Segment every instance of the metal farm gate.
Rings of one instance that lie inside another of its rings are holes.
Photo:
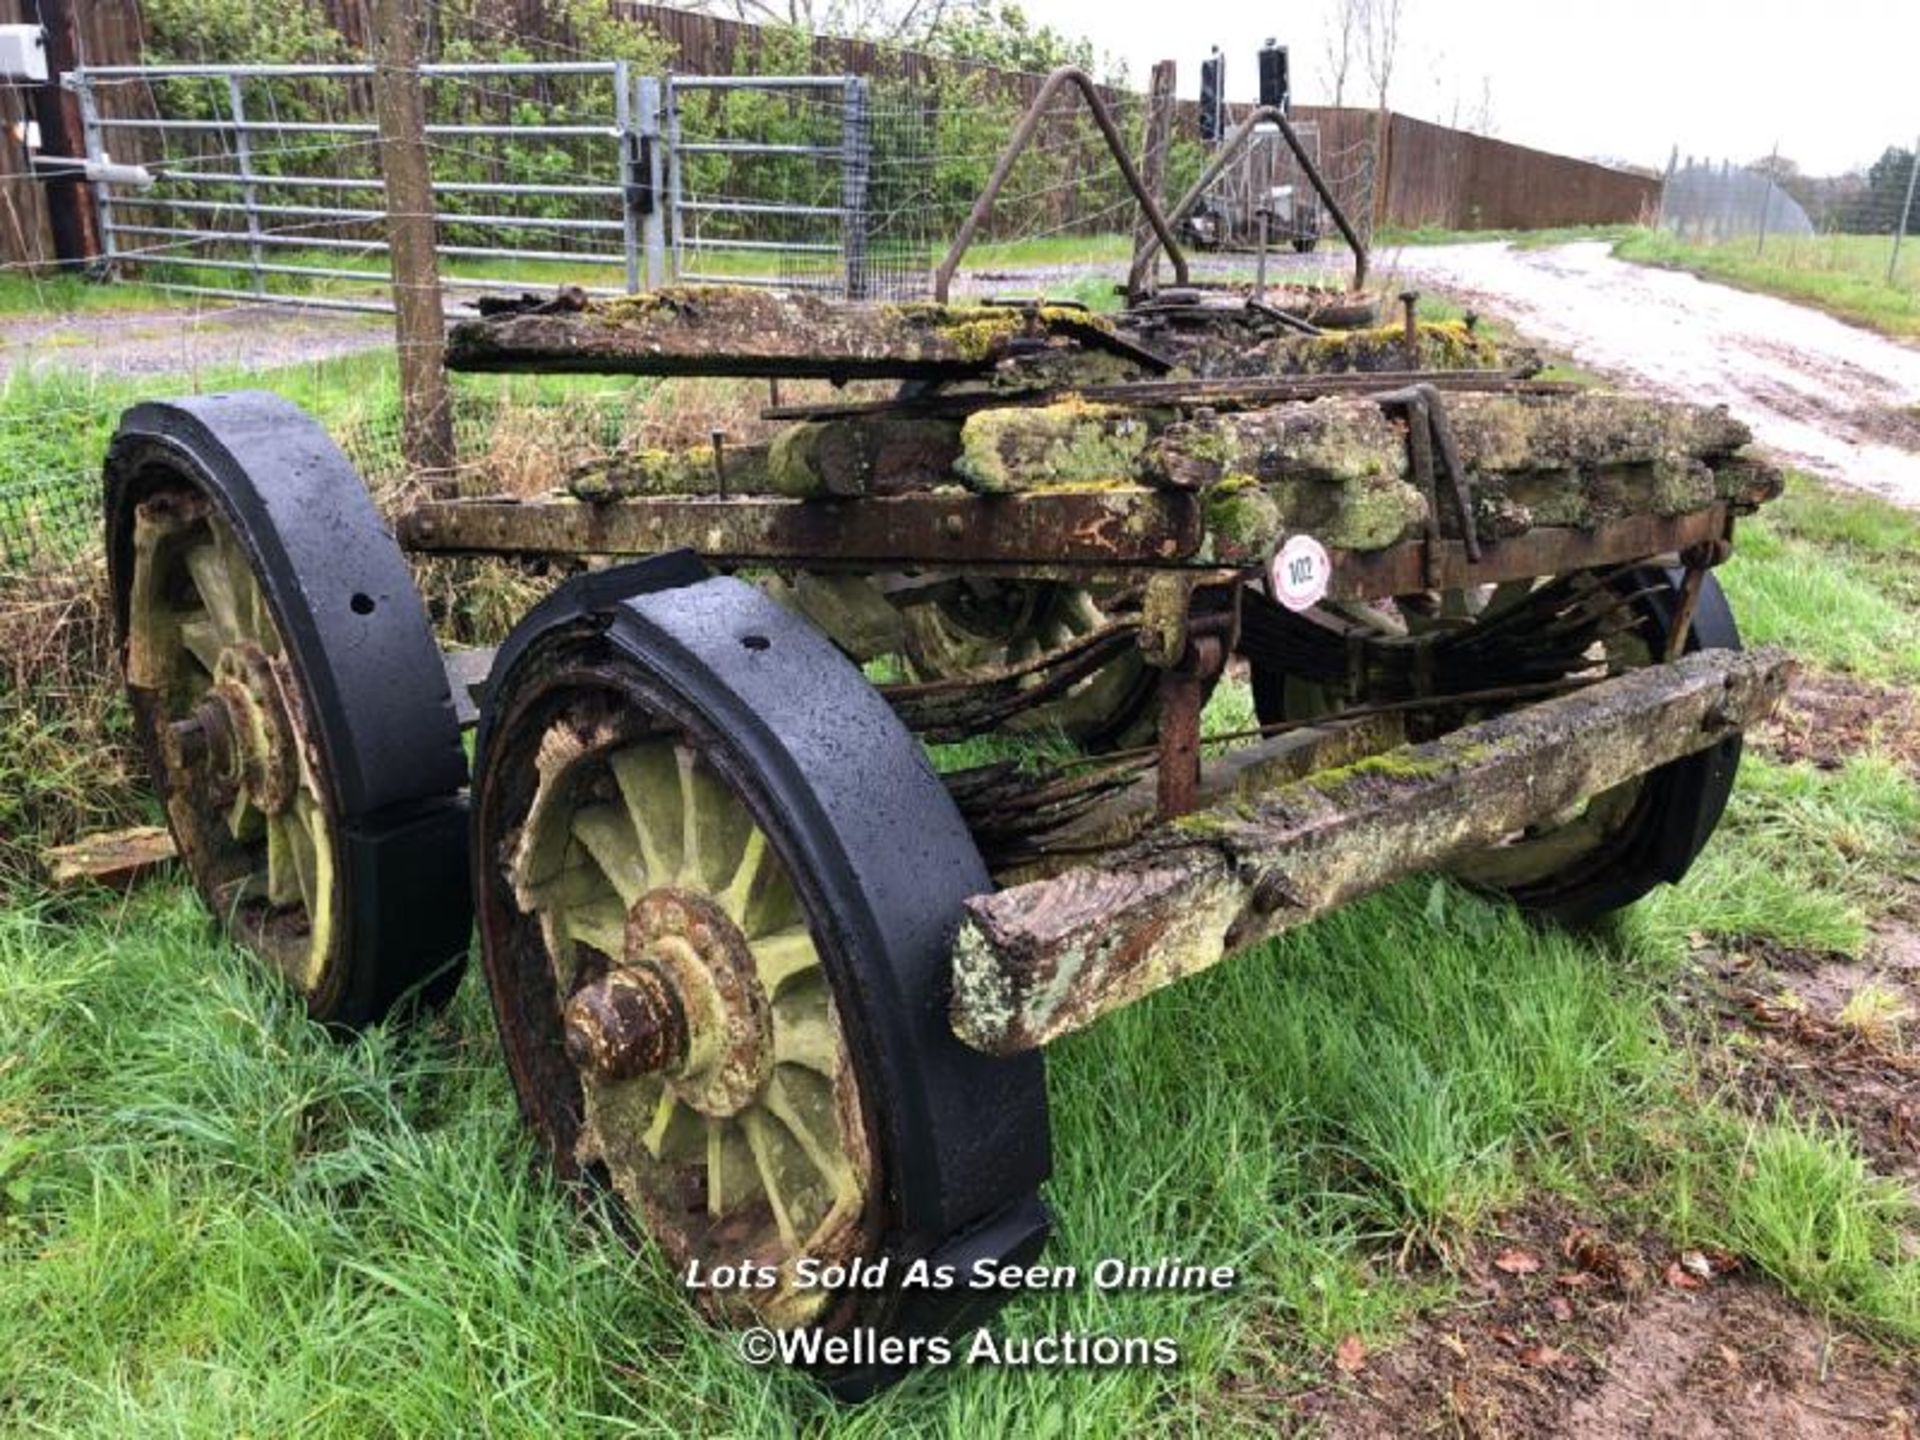
[[[543,64],[447,64],[422,66],[442,284],[454,293],[577,282],[591,294],[631,293],[676,279],[805,288],[858,299],[876,291],[868,250],[871,130],[865,78],[846,76],[715,77],[637,75],[625,61]],[[392,309],[372,64],[331,65],[178,65],[83,67],[66,77],[82,112],[88,158],[104,178],[93,189],[108,263],[159,288],[217,298],[376,311]],[[888,294],[925,279],[887,277],[877,287]]]
[[[678,279],[821,290],[852,299],[866,298],[869,289],[866,256],[871,140],[867,80],[854,76],[725,77],[673,75],[665,82],[673,272]]]

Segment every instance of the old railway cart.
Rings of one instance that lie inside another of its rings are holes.
[[[758,1267],[768,1286],[703,1293],[722,1321],[927,1332],[978,1312],[976,1293],[807,1286],[800,1261],[1024,1259],[1043,1243],[1049,1143],[1040,1047],[1119,1006],[1415,870],[1446,870],[1548,916],[1590,918],[1683,874],[1720,817],[1745,728],[1774,703],[1789,669],[1780,654],[1743,651],[1711,569],[1727,556],[1734,520],[1778,487],[1726,413],[1538,382],[1463,324],[1329,331],[1277,300],[1166,290],[1114,320],[1048,304],[850,308],[764,291],[683,288],[599,305],[571,296],[507,306],[455,330],[449,363],[473,368],[889,379],[898,398],[787,409],[771,443],[615,455],[547,497],[430,499],[399,517],[397,544],[334,445],[286,401],[245,393],[139,406],[124,417],[107,465],[109,550],[129,688],[176,838],[207,904],[329,1023],[368,1023],[413,989],[448,992],[477,918],[486,979],[522,1107],[561,1171],[604,1183],[677,1268]],[[561,583],[494,654],[441,654],[401,552],[628,558]],[[1081,742],[1024,747],[998,762],[937,774],[922,744],[1040,727]],[[1249,670],[1259,728],[1203,740],[1201,708],[1230,664]],[[827,1377],[856,1394],[895,1372],[858,1364]],[[874,684],[859,663],[886,654],[904,679]],[[460,730],[478,725],[470,774]]]

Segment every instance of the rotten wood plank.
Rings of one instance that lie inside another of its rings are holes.
[[[1101,862],[968,901],[954,952],[953,1027],[964,1042],[995,1055],[1031,1050],[1250,945],[1414,872],[1440,867],[1640,773],[1719,742],[1769,713],[1784,690],[1794,663],[1779,650],[1705,652],[1626,674],[1458,731],[1172,823]]]
[[[854,379],[953,379],[986,373],[1017,348],[1052,345],[1066,350],[1116,348],[1134,354],[1103,319],[1073,307],[940,306],[925,304],[850,306],[816,295],[742,287],[693,285],[589,303],[579,308],[515,311],[462,321],[450,333],[446,364],[453,370]]]
[[[175,858],[177,851],[171,836],[164,827],[139,826],[89,835],[72,844],[48,849],[41,856],[52,888],[69,889],[90,883],[123,890]]]
[[[1204,807],[1244,800],[1317,771],[1348,765],[1402,743],[1406,731],[1404,714],[1386,713],[1288,731],[1259,739],[1203,761],[1196,800]],[[1157,819],[1158,797],[1155,776],[1144,775],[1046,836],[1043,853],[995,873],[1001,885],[1021,884],[1064,872],[1093,855],[1106,854],[1139,838]]]
[[[645,555],[689,547],[716,564],[787,560],[817,567],[1004,564],[1070,567],[1174,566],[1196,559],[1203,537],[1199,504],[1194,497],[1143,488],[980,497],[966,494],[926,493],[849,500],[685,497],[592,504],[569,500],[472,500],[422,503],[401,519],[402,544],[419,551],[480,553]]]
[[[1003,390],[942,391],[897,399],[836,404],[798,404],[763,408],[761,418],[768,420],[811,420],[856,419],[888,415],[963,417],[979,410],[1020,405],[1051,405],[1073,396],[1097,404],[1155,407],[1198,406],[1232,409],[1402,389],[1415,384],[1427,384],[1444,391],[1536,395],[1564,395],[1581,388],[1572,382],[1531,380],[1518,371],[1412,371],[1400,370],[1297,377],[1226,377],[1081,385],[1010,393]]]

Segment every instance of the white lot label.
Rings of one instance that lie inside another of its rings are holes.
[[[1272,558],[1270,573],[1271,593],[1280,604],[1292,611],[1304,610],[1319,602],[1327,591],[1331,575],[1331,562],[1327,551],[1317,540],[1307,534],[1295,534],[1287,539]]]

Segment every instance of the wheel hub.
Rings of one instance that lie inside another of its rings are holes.
[[[659,1073],[683,1102],[704,1115],[721,1118],[739,1113],[759,1094],[774,1064],[771,1008],[748,942],[737,924],[706,895],[672,886],[653,889],[640,896],[627,913],[623,962],[570,997],[564,1014],[566,1051],[573,1062],[611,1081]]]
[[[205,771],[266,815],[280,815],[289,808],[300,787],[298,742],[287,697],[290,678],[284,672],[285,662],[269,656],[257,643],[243,640],[222,650],[215,665],[212,686],[188,717],[169,726],[170,759],[182,769]]]

